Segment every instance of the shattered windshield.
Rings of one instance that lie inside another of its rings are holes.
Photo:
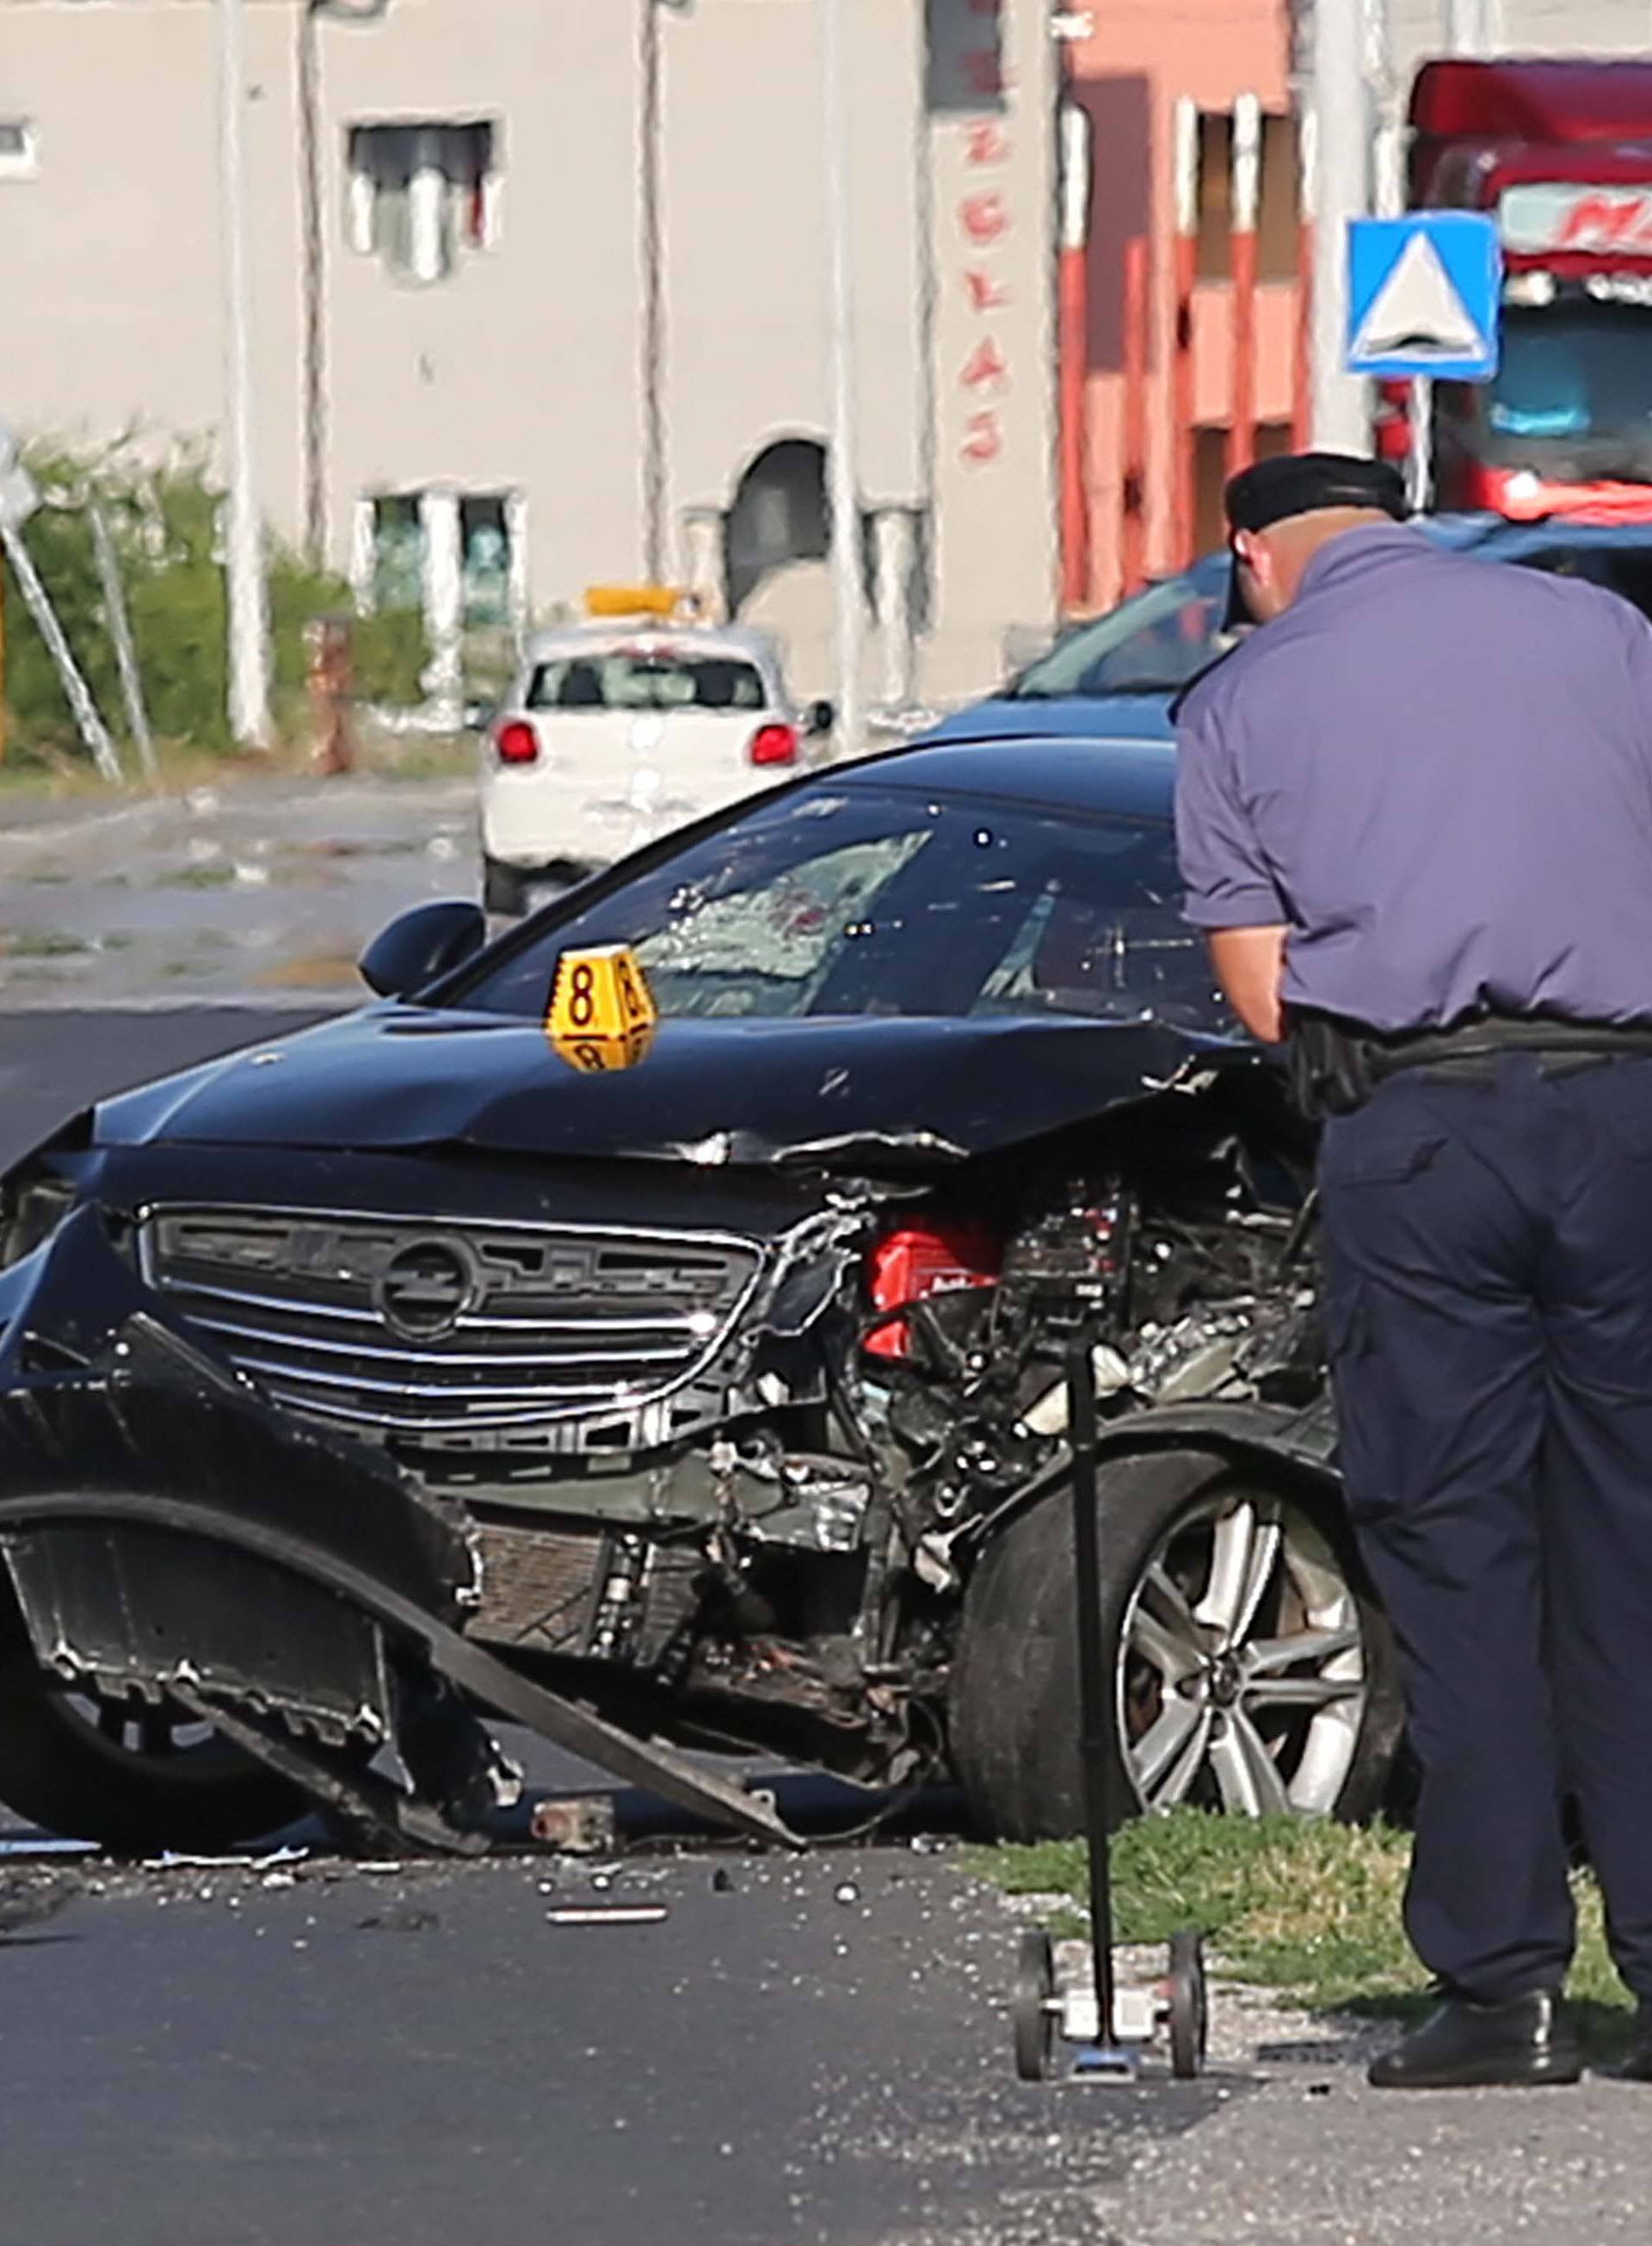
[[[1228,1022],[1214,992],[1202,943],[1180,918],[1181,889],[1169,820],[1070,812],[1058,816],[988,799],[938,800],[900,789],[857,788],[789,796],[703,840],[587,908],[566,914],[449,1002],[501,1014],[542,1016],[556,959],[567,948],[628,943],[636,951],[663,1015],[761,1018],[858,1015],[955,1016],[1061,1014],[1125,1021],[1152,1017],[1185,1028],[1224,1029]]]
[[[1036,700],[1119,694],[1175,692],[1228,644],[1220,630],[1227,598],[1227,564],[1225,556],[1207,557],[1187,572],[1151,588],[1103,616],[1069,633],[1049,654],[1023,671],[1007,690],[1007,699]]]

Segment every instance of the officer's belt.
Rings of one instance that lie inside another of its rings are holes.
[[[1421,1069],[1469,1078],[1491,1076],[1500,1057],[1512,1052],[1532,1054],[1546,1073],[1565,1072],[1615,1059],[1652,1055],[1652,1022],[1618,1024],[1580,1022],[1554,1017],[1478,1016],[1447,1027],[1396,1032],[1329,1014],[1292,1010],[1288,1059],[1294,1093],[1305,1113],[1315,1118],[1349,1113],[1363,1105],[1381,1081],[1404,1071]]]

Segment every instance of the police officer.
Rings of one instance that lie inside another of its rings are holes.
[[[1606,1901],[1614,1957],[1640,2005],[1629,2073],[1652,2080],[1652,631],[1629,605],[1593,586],[1448,552],[1407,524],[1398,478],[1374,461],[1315,453],[1258,464],[1227,488],[1235,602],[1262,627],[1193,686],[1180,711],[1178,828],[1188,906],[1235,1011],[1261,1040],[1288,1039],[1298,1085],[1325,1120],[1319,1161],[1324,1295],[1348,1503],[1398,1641],[1421,1781],[1405,1923],[1443,2000],[1427,2021],[1370,2069],[1379,2087],[1575,2081],[1581,2059],[1560,1995],[1574,1943],[1565,1812],[1573,1804]]]

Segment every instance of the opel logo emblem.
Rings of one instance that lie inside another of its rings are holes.
[[[373,1298],[379,1315],[390,1331],[408,1340],[426,1341],[443,1338],[452,1332],[481,1297],[480,1274],[471,1253],[459,1243],[439,1239],[413,1242],[396,1253],[375,1283]]]

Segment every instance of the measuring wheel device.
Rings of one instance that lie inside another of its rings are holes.
[[[1195,1929],[1179,1930],[1172,1938],[1165,1977],[1152,1987],[1120,1990],[1116,1985],[1110,1853],[1112,1812],[1110,1778],[1114,1712],[1104,1632],[1097,1472],[1098,1420],[1092,1338],[1081,1332],[1069,1350],[1066,1365],[1070,1430],[1084,1814],[1088,1859],[1092,1986],[1063,1986],[1050,1936],[1031,1930],[1022,1936],[1010,2012],[1016,2071],[1022,2079],[1133,2082],[1140,2077],[1145,2054],[1162,2038],[1167,2043],[1172,2074],[1177,2079],[1195,2079],[1203,2071],[1207,2045],[1208,1998],[1201,1936]]]

